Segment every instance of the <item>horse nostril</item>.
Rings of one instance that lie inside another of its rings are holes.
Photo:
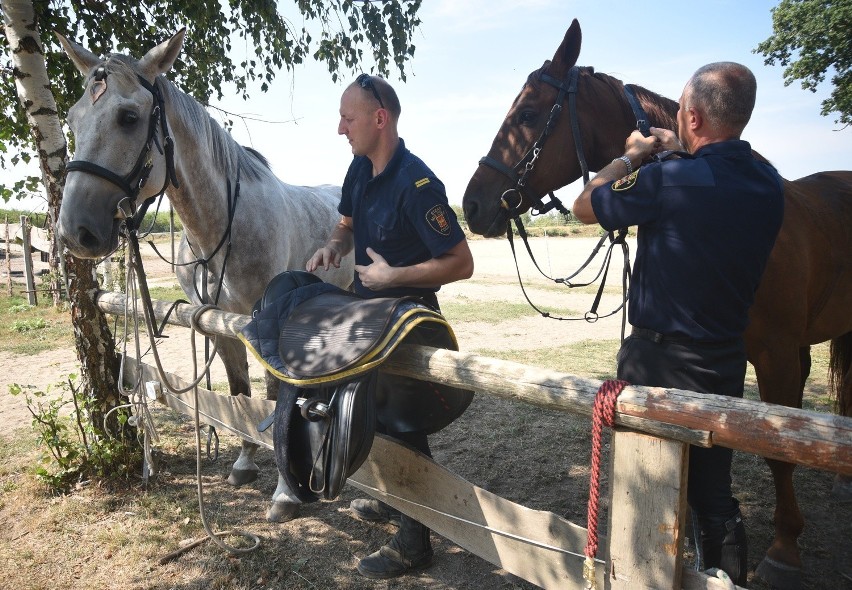
[[[77,234],[77,241],[80,246],[88,250],[97,251],[100,245],[100,240],[91,232],[85,228],[79,228]]]

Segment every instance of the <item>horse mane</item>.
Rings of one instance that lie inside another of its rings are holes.
[[[631,86],[639,103],[644,110],[651,126],[677,131],[677,125],[676,115],[679,103],[641,86],[633,84]],[[608,89],[624,99],[625,104],[627,104],[623,81],[607,74],[591,71],[594,78],[604,83]]]
[[[182,91],[164,76],[159,76],[155,82],[172,103],[175,110],[182,112],[189,132],[199,138],[199,143],[204,143],[205,137],[210,147],[210,155],[218,168],[224,171],[227,176],[235,178],[238,165],[241,174],[245,179],[260,180],[273,174],[267,159],[254,149],[243,147],[219,124],[214,120],[206,110],[196,99]],[[111,54],[104,64],[108,74],[117,76],[133,84],[138,84],[135,59],[120,54]]]

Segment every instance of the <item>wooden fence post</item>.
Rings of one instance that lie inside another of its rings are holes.
[[[8,293],[9,297],[13,297],[13,286],[11,268],[11,256],[10,252],[11,248],[11,244],[8,215],[5,215],[5,257],[7,273],[7,279]]]
[[[659,438],[638,432],[614,429],[612,440],[612,457],[609,482],[610,500],[607,537],[609,541],[609,565],[606,588],[614,590],[653,589],[681,589],[681,583],[683,538],[685,529],[688,444]]]
[[[34,272],[32,261],[32,251],[30,241],[30,228],[27,216],[20,216],[21,223],[23,250],[23,254],[25,269],[26,284],[28,300],[29,305],[37,306],[37,294],[35,289]]]

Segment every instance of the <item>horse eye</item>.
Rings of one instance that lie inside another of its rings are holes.
[[[537,120],[538,116],[536,112],[530,110],[526,110],[521,112],[518,117],[518,124],[526,126],[534,126]]]
[[[119,116],[119,124],[123,126],[131,126],[135,125],[139,118],[138,114],[134,112],[130,111],[123,111]]]

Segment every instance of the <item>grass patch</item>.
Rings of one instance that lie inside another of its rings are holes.
[[[475,352],[484,356],[531,365],[593,379],[605,380],[615,377],[616,366],[615,359],[621,343],[617,340],[585,340],[565,346],[532,350],[508,350],[480,349]]]
[[[0,299],[0,350],[23,355],[31,355],[61,347],[74,347],[74,341],[70,315],[65,308],[54,308],[51,302],[43,298],[37,306],[28,305],[26,298],[4,294]]]
[[[152,299],[164,301],[173,301],[182,300],[186,301],[189,299],[186,294],[176,283],[168,287],[160,286],[154,286],[149,288],[149,292]]]
[[[456,324],[470,322],[482,322],[493,324],[540,315],[527,302],[521,303],[502,301],[496,301],[484,303],[480,301],[468,300],[458,298],[453,301],[446,301],[441,303],[441,309],[443,314],[451,324]],[[574,314],[578,312],[547,306],[539,306],[539,308],[554,315]]]

